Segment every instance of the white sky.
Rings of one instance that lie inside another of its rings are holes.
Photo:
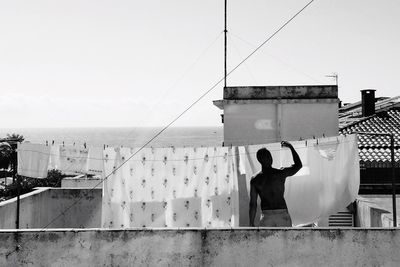
[[[0,2],[0,104],[1,124],[3,128],[24,127],[159,126],[165,125],[223,76],[223,0],[148,0],[144,1],[130,0],[14,0]],[[234,73],[228,80],[228,85],[333,84],[333,80],[324,76],[335,72],[339,73],[339,97],[345,102],[359,101],[361,89],[376,88],[378,96],[399,96],[397,75],[400,69],[400,15],[400,0],[316,0],[310,7]],[[233,67],[309,1],[307,0],[228,0],[229,23],[229,68]],[[178,122],[174,126],[205,126],[220,125],[220,110],[210,101],[222,98],[222,84]],[[193,65],[202,53],[219,36],[218,40]]]

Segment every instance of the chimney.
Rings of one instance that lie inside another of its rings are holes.
[[[361,94],[362,98],[361,102],[362,106],[362,116],[365,117],[375,114],[375,91],[377,90],[371,89],[364,89],[366,90],[361,90]]]

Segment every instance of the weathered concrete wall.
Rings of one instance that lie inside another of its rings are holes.
[[[101,213],[102,189],[97,189],[91,190],[83,188],[79,189],[47,188],[40,188],[30,193],[22,195],[20,203],[20,229],[42,228],[46,226],[52,228],[93,228],[100,227],[101,223]],[[15,229],[16,215],[16,198],[14,198],[0,203],[0,229]]]
[[[12,231],[0,231],[0,266],[19,266],[23,265],[40,266],[197,266],[400,266],[400,231],[391,229],[271,229],[264,228],[259,230],[249,229],[237,229],[203,230],[198,229],[182,230],[111,230],[29,231],[18,232]]]
[[[338,98],[338,87],[335,85],[317,85],[315,86],[309,85],[307,86],[250,86],[228,87],[224,87],[224,99],[311,99],[334,98]]]

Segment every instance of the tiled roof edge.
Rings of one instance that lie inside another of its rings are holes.
[[[367,117],[362,118],[355,122],[353,122],[343,127],[339,128],[339,131],[343,130],[347,128],[355,125],[359,123],[370,119],[377,116],[376,112],[375,114],[372,115]]]

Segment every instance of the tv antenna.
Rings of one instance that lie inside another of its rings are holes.
[[[325,75],[325,77],[333,78],[335,81],[337,87],[338,85],[338,73],[334,72],[336,73],[334,73],[330,75]]]
[[[227,77],[227,0],[225,0],[224,11],[224,87],[225,89],[227,85],[226,81]]]

